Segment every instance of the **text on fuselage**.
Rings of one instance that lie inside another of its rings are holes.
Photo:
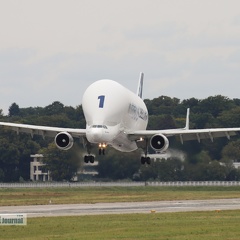
[[[139,118],[145,121],[149,120],[148,119],[148,113],[140,107],[138,107],[134,104],[130,103],[132,104],[129,104],[128,113],[131,116],[132,120],[133,118],[136,122]]]

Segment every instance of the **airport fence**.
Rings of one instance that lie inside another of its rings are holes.
[[[0,183],[0,188],[51,188],[72,187],[70,188],[79,187],[118,187],[116,186],[124,187],[145,186],[175,187],[200,186],[220,186],[224,187],[233,186],[240,186],[240,182],[238,181],[194,181],[182,182],[178,181],[180,182],[47,182],[15,183]]]

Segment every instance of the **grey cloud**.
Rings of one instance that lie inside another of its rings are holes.
[[[233,24],[239,26],[240,24],[240,14],[236,16],[235,16],[233,20]]]
[[[160,24],[156,24],[141,26],[134,27],[131,29],[125,32],[125,36],[129,38],[138,39],[145,39],[158,40],[162,38],[167,38],[174,37],[175,35],[180,33],[184,31],[184,29],[179,27],[175,22],[163,22]]]
[[[3,83],[7,86],[1,92],[2,100],[0,108],[7,109],[14,100],[22,107],[35,106],[45,106],[56,100],[60,101],[64,104],[74,106],[81,104],[82,95],[87,86],[96,80],[104,78],[108,78],[118,81],[135,92],[140,71],[145,72],[145,77],[144,98],[153,98],[162,95],[167,95],[181,99],[193,97],[201,98],[208,95],[222,94],[236,97],[239,92],[235,89],[228,90],[229,78],[235,85],[240,73],[237,67],[233,69],[229,63],[229,59],[223,59],[212,56],[207,56],[200,59],[195,63],[185,59],[175,62],[169,62],[164,53],[154,52],[149,52],[144,54],[134,55],[130,53],[118,58],[99,53],[91,54],[59,54],[36,61],[29,61],[35,57],[34,51],[26,49],[26,52],[22,50],[20,51],[10,50],[9,55],[6,50],[4,54],[0,54],[1,63],[6,60],[5,56],[11,56],[1,66],[0,81],[2,82],[5,77],[9,79],[11,83]],[[229,58],[235,60],[240,56],[236,53]]]
[[[240,49],[238,50],[236,50],[232,55],[231,53],[231,57],[230,55],[228,59],[229,61],[229,62],[234,64],[234,63],[239,65],[235,66],[237,67],[237,70],[238,68],[240,72],[240,67],[239,69],[240,63]]]

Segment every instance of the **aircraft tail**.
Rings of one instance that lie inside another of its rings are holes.
[[[143,82],[144,74],[142,71],[140,74],[139,81],[138,85],[137,94],[140,98],[142,98],[143,86]]]

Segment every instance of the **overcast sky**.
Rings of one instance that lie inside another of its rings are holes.
[[[140,71],[145,72],[145,78],[143,96],[150,99],[163,95],[185,99],[193,97],[201,99],[219,94],[232,98],[240,98],[240,0],[109,0],[0,0],[0,107],[7,115],[9,106],[15,101],[20,107],[40,106],[44,107],[55,101],[75,107],[81,103],[83,92],[94,81],[105,78],[115,80],[135,92],[137,86]]]

